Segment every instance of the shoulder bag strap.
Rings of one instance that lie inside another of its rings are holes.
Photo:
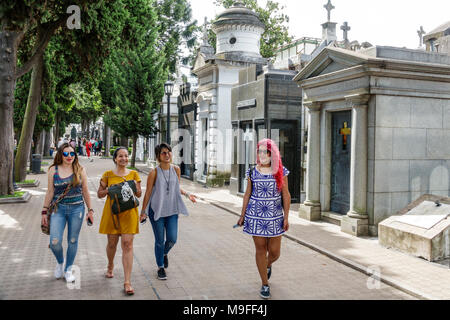
[[[65,191],[49,206],[54,208],[55,209],[51,211],[53,212],[51,213],[56,212],[57,208],[57,204],[64,199],[64,198],[71,189],[72,187],[72,183],[69,183],[65,190]]]

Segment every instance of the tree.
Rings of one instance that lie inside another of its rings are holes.
[[[260,46],[261,55],[266,58],[270,58],[274,56],[278,48],[292,40],[292,36],[289,36],[288,27],[289,17],[280,11],[285,8],[275,1],[271,0],[268,0],[264,8],[259,6],[256,0],[241,0],[244,6],[254,11],[259,15],[259,19],[265,24],[265,32],[261,35]],[[215,4],[218,6],[222,6],[225,8],[229,8],[234,4],[235,0],[215,0]],[[210,36],[210,43],[214,48],[216,43],[215,36],[211,31]]]
[[[41,96],[43,68],[43,54],[55,32],[63,33],[67,46],[82,61],[77,65],[91,71],[103,61],[102,57],[109,52],[110,47],[121,30],[123,7],[122,1],[108,1],[81,0],[77,2],[81,15],[81,30],[71,30],[63,27],[70,16],[66,12],[72,3],[68,0],[26,0],[13,1],[9,0],[1,2],[0,7],[1,31],[0,36],[0,56],[2,56],[0,72],[0,118],[4,119],[4,124],[0,130],[0,195],[13,193],[12,182],[13,115],[14,91],[16,80],[33,69],[30,88],[16,160],[16,177],[23,179],[26,174],[26,167],[27,155],[30,147],[37,111]],[[18,70],[17,52],[22,43],[33,43],[29,59],[21,63]]]
[[[184,44],[187,49],[192,51],[196,43],[196,35],[199,28],[197,25],[197,20],[192,20],[192,11],[190,4],[187,0],[158,0],[154,2],[154,7],[157,14],[158,22],[158,48],[161,52],[167,58],[164,64],[165,69],[168,69],[170,73],[174,73],[176,70],[177,57],[181,55],[180,48],[180,44]],[[187,54],[187,55],[180,60],[186,65],[192,54]]]
[[[113,53],[107,63],[103,79],[100,85],[103,100],[109,107],[109,113],[104,116],[105,122],[116,132],[125,137],[131,137],[133,141],[133,148],[131,165],[135,167],[136,151],[136,143],[138,135],[149,136],[154,130],[152,112],[157,108],[163,96],[163,86],[167,73],[164,67],[166,63],[165,57],[158,49],[157,42],[159,34],[155,27],[157,16],[153,7],[145,5],[149,0],[134,1],[137,7],[130,6],[132,20],[127,21],[126,30],[147,30],[143,32],[132,32],[136,36],[133,47],[127,43]]]

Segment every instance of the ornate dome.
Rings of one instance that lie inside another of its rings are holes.
[[[247,25],[257,27],[264,29],[264,24],[260,20],[257,14],[251,10],[247,8],[240,2],[235,2],[232,7],[219,14],[217,19],[213,25],[213,30],[216,34],[221,28],[233,25]]]

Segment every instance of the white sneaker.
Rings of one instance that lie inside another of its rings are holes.
[[[65,276],[66,282],[74,282],[76,279],[72,272],[72,270],[70,267],[66,272],[64,278]]]
[[[54,275],[56,279],[59,279],[63,277],[63,264],[57,264],[54,272]]]

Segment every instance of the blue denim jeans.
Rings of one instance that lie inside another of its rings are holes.
[[[72,266],[77,252],[78,244],[78,239],[84,218],[85,210],[84,203],[77,205],[71,205],[59,204],[56,212],[51,216],[50,233],[50,248],[55,256],[59,265],[64,262],[63,248],[62,244],[64,231],[67,222],[68,228],[67,238],[68,244],[66,259],[66,264],[64,270],[65,272],[71,266]]]
[[[154,218],[154,213],[150,206],[149,208],[149,218],[151,223],[155,238],[155,256],[157,265],[160,269],[164,267],[164,255],[167,255],[172,248],[175,244],[177,240],[178,224],[178,214],[167,217],[162,217],[155,221]]]

